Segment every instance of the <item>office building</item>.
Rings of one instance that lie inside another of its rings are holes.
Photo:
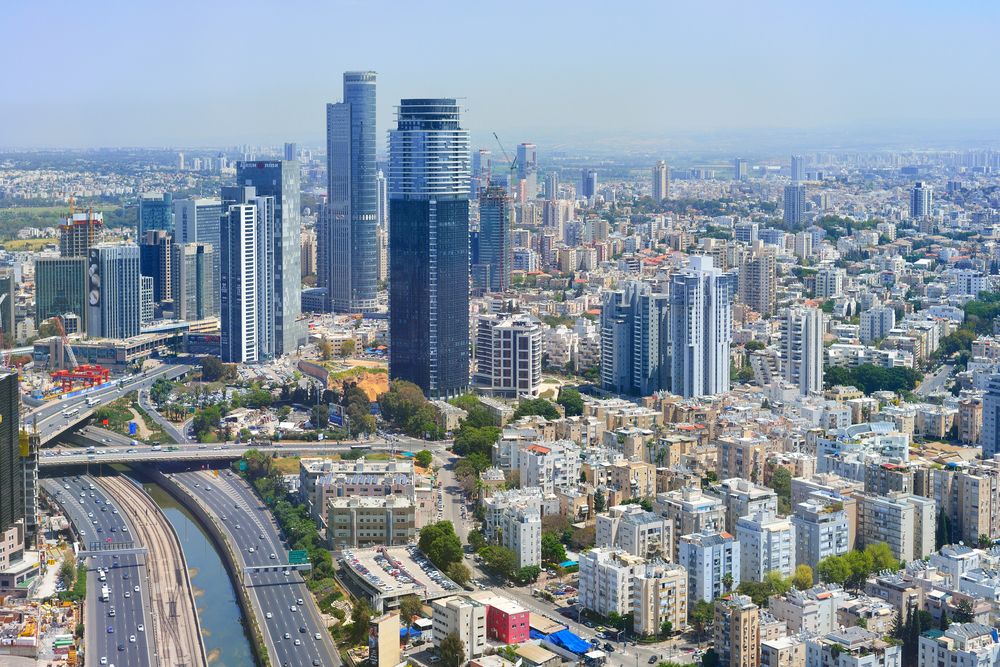
[[[637,575],[644,572],[646,563],[643,558],[629,554],[622,550],[596,547],[580,554],[579,563],[580,574],[578,595],[580,606],[606,617],[613,612],[623,616],[632,612],[634,601],[634,585]]]
[[[762,316],[770,316],[774,314],[776,302],[777,286],[776,268],[777,256],[776,248],[765,244],[757,239],[756,223],[740,223],[736,225],[739,236],[741,225],[752,225],[751,234],[745,234],[743,238],[752,238],[750,252],[744,256],[738,275],[738,292],[740,302],[748,306]]]
[[[796,563],[796,542],[794,525],[786,518],[781,518],[769,513],[762,512],[739,518],[736,523],[736,537],[740,544],[741,581],[763,581],[768,572],[777,571],[787,578],[794,574]]]
[[[491,183],[492,173],[492,151],[481,148],[472,152],[472,156],[470,184],[470,199],[478,199],[483,190]]]
[[[463,393],[469,384],[469,152],[467,131],[460,127],[458,105],[454,99],[403,99],[399,106],[397,128],[390,133],[390,292],[389,297],[390,377],[415,383],[428,395],[435,398],[450,397]]]
[[[580,197],[591,201],[596,197],[597,191],[597,171],[594,169],[583,169],[581,172],[581,184]]]
[[[520,143],[517,148],[516,163],[518,180],[522,183],[523,193],[523,197],[521,203],[535,199],[538,193],[537,170],[538,170],[537,159],[537,146],[533,143]]]
[[[634,556],[650,559],[659,557],[671,560],[673,555],[672,525],[669,520],[653,512],[646,511],[637,505],[619,505],[611,507],[606,513],[596,515],[596,546],[620,549]]]
[[[734,177],[735,180],[744,181],[748,179],[749,172],[748,169],[748,163],[745,159],[737,157],[735,158],[733,163]]]
[[[881,496],[857,492],[857,534],[860,547],[882,542],[887,544],[896,559],[906,562],[926,557],[935,551],[936,510],[934,500],[919,496],[897,493]]]
[[[800,395],[806,396],[813,392],[823,392],[823,365],[824,361],[823,334],[823,312],[815,307],[796,306],[785,309],[780,324],[780,354],[784,377],[787,382],[798,386]]]
[[[805,178],[805,160],[803,156],[799,155],[792,155],[790,163],[790,174],[792,183],[795,184],[802,182]]]
[[[331,311],[337,312],[370,312],[377,306],[377,259],[378,191],[376,155],[376,73],[369,71],[343,73],[343,102],[327,105],[328,200],[320,225],[321,251],[328,260],[324,262],[327,273],[318,284],[327,288]]]
[[[710,602],[733,591],[738,587],[741,580],[740,544],[729,532],[707,532],[684,535],[679,538],[679,562],[688,572],[688,593],[691,603],[700,600]]]
[[[100,338],[126,339],[139,335],[141,323],[141,294],[140,253],[137,244],[100,244],[92,247],[89,254],[88,277],[89,310],[86,319],[88,336]]]
[[[714,267],[712,257],[692,256],[688,268],[672,275],[670,288],[669,333],[671,356],[671,380],[672,392],[687,398],[724,393],[730,389],[730,346],[732,338],[732,305],[736,290],[735,274],[726,274]]]
[[[551,172],[546,176],[545,183],[545,198],[549,201],[555,201],[559,199],[559,191],[560,187],[559,182],[559,176],[558,172]]]
[[[510,198],[505,188],[491,184],[480,192],[479,203],[480,226],[478,241],[478,253],[474,260],[472,267],[473,286],[480,293],[503,292],[509,289],[513,259],[512,254],[511,231],[512,211]]]
[[[24,470],[26,459],[22,454],[20,439],[20,397],[17,372],[0,374],[0,536],[4,536],[11,530],[17,528],[17,524],[25,519]]]
[[[35,262],[36,306],[36,323],[40,325],[44,321],[56,316],[62,316],[72,312],[84,321],[87,313],[87,257],[38,257]]]
[[[604,389],[622,394],[646,396],[669,387],[668,336],[668,296],[654,292],[651,283],[628,281],[622,290],[607,292],[601,314],[601,382]]]
[[[924,182],[919,181],[914,184],[910,194],[910,217],[913,219],[920,219],[931,215],[933,204],[933,186]]]
[[[220,245],[220,221],[223,214],[222,200],[216,198],[189,198],[191,199],[174,200],[174,217],[175,225],[174,242],[183,244],[192,243],[208,244],[213,249],[213,284],[217,288],[220,283],[221,260]]]
[[[465,657],[460,661],[463,665],[470,659],[482,655],[486,647],[486,606],[474,598],[463,596],[454,596],[432,601],[433,639],[434,646],[439,647],[444,638],[453,634],[459,636],[465,651]]]
[[[89,210],[84,212],[75,212],[68,216],[60,226],[60,255],[65,258],[72,257],[89,257],[89,250],[96,241],[97,232],[103,224],[103,214]]]
[[[982,399],[982,425],[980,433],[980,441],[983,451],[983,457],[989,459],[1000,453],[1000,375],[994,375],[989,381],[987,390]]]
[[[227,204],[220,228],[221,272],[219,289],[222,356],[223,361],[237,363],[255,362],[273,355],[273,277],[272,270],[275,197],[258,197],[253,187],[241,188],[223,188]]]
[[[478,315],[476,354],[477,366],[474,381],[478,387],[493,394],[512,398],[527,397],[537,397],[542,382],[542,326],[538,319],[527,314],[508,316],[490,313]]]
[[[306,342],[306,335],[301,316],[301,277],[300,246],[301,232],[300,209],[300,184],[299,163],[295,161],[273,161],[237,162],[237,185],[242,186],[253,186],[258,197],[274,197],[273,233],[267,255],[273,271],[273,314],[274,328],[273,355],[277,357],[292,352]]]
[[[205,319],[216,314],[216,287],[213,274],[214,258],[213,248],[209,244],[199,243],[173,244],[171,265],[172,293],[174,308],[174,318],[189,321]]]
[[[815,571],[820,561],[830,556],[841,556],[849,551],[851,524],[842,503],[838,506],[835,501],[821,502],[817,499],[796,505],[791,521],[795,528],[796,550],[796,563],[809,565]]]
[[[930,630],[919,637],[917,667],[937,667],[944,665],[951,667],[1000,667],[1000,639],[996,628],[979,623],[952,623],[946,630]]]
[[[154,318],[154,308],[153,281],[152,277],[140,275],[140,327],[147,326],[153,322]]]
[[[783,219],[787,229],[795,229],[803,226],[805,218],[806,196],[806,185],[799,183],[793,183],[793,184],[785,186],[784,191],[783,205],[784,215]]]
[[[665,161],[660,160],[656,164],[652,170],[652,200],[657,203],[661,202],[669,197],[669,169]]]
[[[759,224],[755,222],[746,221],[742,222],[738,222],[734,224],[734,239],[739,242],[749,245],[753,245],[759,239]]]
[[[815,276],[815,296],[818,298],[830,298],[842,295],[844,291],[844,287],[845,273],[844,269],[828,265],[819,267]]]
[[[171,273],[172,251],[173,239],[167,231],[156,229],[150,229],[141,237],[139,243],[141,275],[151,277],[153,281],[153,297],[156,302],[161,304],[172,299],[171,292],[172,284]]]
[[[286,142],[284,145],[284,152],[283,150],[284,160],[287,161],[298,160],[298,144],[291,142]]]
[[[410,543],[416,538],[416,511],[413,501],[400,495],[384,495],[380,496],[357,496],[332,498],[327,501],[326,526],[327,541],[331,549],[405,545]]]
[[[761,613],[759,607],[753,603],[749,596],[741,595],[733,595],[715,601],[713,631],[719,667],[758,667],[761,636]]]
[[[894,308],[886,306],[876,306],[861,313],[860,320],[860,342],[866,345],[880,340],[888,336],[890,331],[895,328],[896,316]]]
[[[876,633],[857,626],[853,626],[837,630],[826,635],[806,639],[806,667],[901,667],[902,647],[897,643],[888,643]]]
[[[660,635],[665,623],[669,621],[672,632],[680,632],[687,626],[688,604],[688,576],[684,568],[678,565],[660,561],[640,566],[634,576],[633,585],[633,631],[640,636]]]
[[[173,236],[175,219],[172,195],[168,193],[145,193],[140,197],[138,215],[138,238],[144,238],[149,231],[159,230]]]

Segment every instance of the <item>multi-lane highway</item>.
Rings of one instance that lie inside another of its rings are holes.
[[[284,667],[323,666],[340,665],[340,658],[319,614],[318,608],[300,575],[296,572],[260,571],[245,571],[243,582],[250,594],[273,664]],[[271,517],[254,493],[241,478],[228,472],[217,475],[207,471],[174,473],[171,477],[198,500],[218,522],[244,567],[281,565],[287,563],[287,550]]]
[[[22,422],[30,427],[37,427],[41,442],[44,444],[92,415],[95,409],[135,391],[149,388],[159,378],[174,379],[192,370],[192,366],[184,364],[165,364],[139,375],[124,378],[107,387],[78,396],[52,401],[24,415]]]
[[[87,654],[92,657],[88,664],[109,664],[146,666],[152,664],[149,634],[146,629],[149,625],[149,596],[146,567],[143,556],[129,553],[118,554],[111,550],[87,557],[88,580],[85,618]],[[81,548],[88,549],[94,544],[131,543],[133,539],[130,524],[119,508],[103,491],[93,478],[86,476],[53,478],[42,481],[43,488],[64,510],[80,536]],[[106,584],[109,592],[108,601],[100,601],[102,589]],[[100,581],[99,570],[103,570],[105,581]]]

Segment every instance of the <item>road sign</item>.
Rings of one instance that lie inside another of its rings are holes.
[[[308,562],[307,554],[306,550],[291,550],[289,553],[289,564],[302,564]]]

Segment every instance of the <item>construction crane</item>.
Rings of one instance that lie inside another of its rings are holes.
[[[72,371],[77,367],[78,363],[65,330],[62,317],[57,315],[53,319],[60,335],[63,347],[63,362],[68,354],[69,363],[66,369]]]
[[[517,156],[512,160],[509,156],[498,136],[496,132],[492,133],[499,146],[504,158],[509,163],[510,179],[510,187],[514,188],[516,181],[516,168]]]

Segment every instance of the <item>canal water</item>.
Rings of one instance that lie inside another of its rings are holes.
[[[144,484],[145,490],[161,509],[174,528],[180,540],[190,573],[210,667],[246,667],[255,664],[250,642],[244,628],[236,594],[221,557],[208,536],[189,512],[175,501],[166,491],[154,484]]]

